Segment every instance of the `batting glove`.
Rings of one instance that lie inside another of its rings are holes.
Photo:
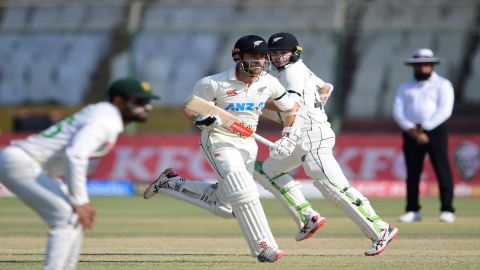
[[[274,143],[274,146],[270,148],[270,156],[275,159],[283,159],[291,155],[294,150],[296,146],[296,142],[292,139],[288,137],[284,136],[282,136],[282,138],[278,140]]]
[[[301,134],[301,130],[291,127],[285,127],[282,131],[282,136],[287,137],[295,141],[299,138]]]
[[[207,116],[197,115],[194,120],[194,124],[198,127],[203,130],[213,130],[211,129],[217,128],[221,126],[221,121],[218,117],[212,116]]]

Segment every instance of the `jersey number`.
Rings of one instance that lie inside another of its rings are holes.
[[[41,135],[47,138],[50,138],[54,137],[61,132],[65,123],[71,125],[74,121],[74,117],[72,116],[70,116],[65,119],[52,126],[46,130],[41,133]]]

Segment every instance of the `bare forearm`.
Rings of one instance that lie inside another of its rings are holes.
[[[267,100],[265,104],[265,107],[264,108],[269,110],[278,112],[281,111],[275,104],[272,100]]]
[[[326,83],[325,83],[323,87],[319,88],[318,89],[319,93],[322,94],[328,94],[330,91],[330,85]]]
[[[297,114],[299,108],[298,103],[294,103],[296,104],[290,109],[286,111],[285,110],[286,116],[284,120],[284,127],[291,127],[295,118],[295,117],[299,116]]]
[[[331,90],[331,86],[333,89],[333,86],[331,84],[327,83],[325,83],[323,87],[319,88],[318,87],[318,91],[320,95],[320,100],[323,106],[324,105],[325,105],[330,95],[332,88]]]

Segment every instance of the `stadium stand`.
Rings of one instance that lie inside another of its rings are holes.
[[[28,103],[35,104],[54,103],[67,105],[84,103],[84,95],[89,85],[93,74],[98,67],[99,62],[106,53],[110,42],[109,33],[122,19],[127,1],[121,0],[112,7],[92,6],[87,3],[65,1],[58,5],[33,6],[22,4],[20,0],[16,5],[4,7],[1,25],[0,42],[0,54],[5,61],[0,62],[0,103],[4,105],[16,105]],[[88,31],[73,32],[84,28],[93,29],[101,29],[104,33]]]
[[[473,103],[480,103],[480,80],[469,80],[466,86],[466,90],[465,92],[464,99],[469,101]],[[472,74],[476,74],[480,73],[480,52],[477,52],[474,57],[473,60]]]
[[[458,85],[457,113],[470,114],[480,100],[479,82],[480,64],[479,48],[476,44],[480,10],[475,1],[449,1],[427,0],[421,2],[412,0],[404,1],[383,0],[365,1],[306,0],[302,1],[284,0],[273,1],[171,0],[93,0],[79,1],[53,0],[47,1],[20,0],[0,2],[0,106],[16,106],[28,104],[59,104],[63,106],[77,106],[101,97],[96,91],[118,77],[132,75],[151,82],[154,90],[163,98],[155,106],[174,107],[188,96],[194,83],[201,77],[224,70],[233,64],[230,54],[232,44],[242,34],[255,33],[267,37],[274,32],[289,31],[296,34],[304,47],[304,60],[320,77],[337,84],[334,107],[347,119],[390,119],[391,101],[399,83],[411,77],[411,70],[402,65],[404,60],[418,47],[431,47],[445,62],[436,69]],[[136,18],[130,14],[134,2],[142,4],[137,23],[138,28],[131,29],[126,26]]]
[[[362,118],[369,118],[379,116],[391,116],[391,101],[399,84],[411,77],[411,69],[404,66],[403,62],[416,48],[429,47],[433,49],[438,56],[444,60],[442,64],[436,67],[437,71],[453,80],[457,78],[461,71],[459,67],[468,33],[464,31],[431,31],[432,27],[453,29],[464,27],[473,27],[476,10],[462,6],[456,6],[446,2],[440,4],[436,1],[425,1],[426,7],[416,4],[410,6],[397,2],[386,2],[370,6],[362,19],[362,29],[373,29],[360,36],[357,45],[358,61],[356,65],[354,83],[346,103],[346,111],[348,115]],[[398,30],[390,33],[380,26],[388,26]],[[476,81],[473,77],[469,81]]]
[[[135,63],[137,68],[136,72],[140,78],[152,82],[154,89],[162,89],[169,95],[163,95],[165,92],[158,93],[166,98],[161,101],[167,104],[179,104],[186,98],[193,85],[198,79],[207,74],[215,58],[216,50],[218,46],[219,38],[211,34],[167,34],[160,36],[153,36],[147,33],[140,33],[135,43],[135,47],[143,49],[135,51]]]

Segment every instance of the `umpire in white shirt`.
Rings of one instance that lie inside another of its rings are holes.
[[[419,186],[425,154],[428,153],[438,180],[440,195],[441,207],[440,222],[454,223],[455,219],[453,204],[454,187],[447,153],[448,145],[446,122],[452,113],[454,102],[454,90],[450,81],[433,71],[434,65],[440,63],[439,59],[435,57],[431,49],[418,49],[410,58],[406,60],[404,64],[413,66],[414,78],[400,85],[395,96],[393,104],[393,118],[403,131],[403,148],[407,170],[407,200],[406,213],[398,218],[400,222],[412,222],[421,220],[419,198]]]

